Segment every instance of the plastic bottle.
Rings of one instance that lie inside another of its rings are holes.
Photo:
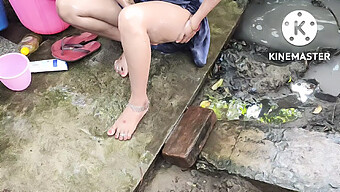
[[[38,49],[40,44],[42,40],[42,37],[39,35],[31,33],[32,34],[28,34],[25,36],[24,37],[19,44],[19,51],[24,55],[28,55],[34,52]]]

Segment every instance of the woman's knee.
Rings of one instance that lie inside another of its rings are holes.
[[[75,16],[76,16],[74,12],[72,12],[72,7],[71,2],[73,1],[65,0],[57,0],[56,3],[58,13],[61,18],[66,22],[71,23],[71,22]]]
[[[78,4],[77,1],[67,0],[57,0],[56,3],[58,13],[61,18],[66,22],[72,24],[76,23],[76,21],[78,18],[80,14],[81,9],[77,9],[75,8],[80,6],[75,6],[75,4]]]
[[[145,16],[142,9],[140,9],[140,7],[133,5],[123,8],[119,15],[118,20],[118,26],[119,30],[123,33],[128,32],[142,32],[144,20]]]

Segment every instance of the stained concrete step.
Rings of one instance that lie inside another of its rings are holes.
[[[209,70],[225,42],[230,36],[244,9],[237,6],[236,2],[231,0],[222,0],[209,16],[212,36],[212,45],[209,53],[208,64],[203,68],[194,67],[191,57],[186,53],[179,53],[167,55],[154,52],[150,71],[149,88],[150,109],[138,128],[132,140],[128,142],[120,142],[106,136],[106,131],[122,111],[127,103],[128,97],[130,92],[128,79],[123,79],[117,75],[112,67],[114,60],[118,58],[122,51],[119,43],[104,39],[98,39],[102,44],[101,50],[81,61],[70,64],[68,72],[33,74],[32,83],[28,89],[22,92],[12,92],[0,84],[0,190],[21,191],[134,191],[159,152],[169,134],[185,109],[194,98]],[[1,50],[0,54],[8,52],[7,45],[0,44]]]
[[[323,191],[328,192],[340,190],[340,134],[337,133],[331,134],[310,131],[295,127],[288,129],[271,129],[255,127],[242,123],[222,122],[218,122],[201,154],[201,159],[209,164],[200,163],[196,166],[206,170],[211,164],[214,169],[221,170],[255,180],[283,187],[284,188],[297,191]]]

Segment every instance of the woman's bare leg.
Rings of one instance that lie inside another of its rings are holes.
[[[118,27],[118,18],[119,14],[122,9],[115,0],[57,0],[57,6],[58,12],[61,18],[66,22],[79,29],[100,35],[116,41],[120,41],[120,33]],[[115,62],[115,69],[118,73],[128,74],[127,65],[124,56],[122,59]]]
[[[118,29],[118,17],[121,9],[115,0],[95,0],[97,1],[89,0],[57,0],[57,6],[58,12],[61,18],[68,23],[78,28],[109,38],[113,40],[120,41],[120,33]]]
[[[159,1],[151,1],[153,2],[140,3],[124,8],[119,15],[119,29],[121,33],[121,40],[129,70],[129,75],[131,86],[131,95],[129,103],[134,106],[139,106],[146,109],[144,111],[137,111],[132,108],[134,107],[126,107],[123,112],[114,124],[108,131],[108,135],[115,135],[115,138],[122,140],[126,140],[130,139],[140,121],[147,111],[148,102],[147,91],[146,93],[151,57],[150,43],[157,44],[157,43],[174,42],[182,31],[190,15],[188,11],[176,5]]]

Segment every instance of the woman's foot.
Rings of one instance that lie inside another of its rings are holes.
[[[120,58],[115,61],[114,64],[114,68],[117,73],[123,77],[126,77],[128,74],[128,67],[126,59],[124,53],[120,56]]]
[[[122,114],[121,114],[112,127],[108,130],[107,134],[110,136],[115,136],[115,138],[121,140],[121,141],[126,140],[130,140],[137,127],[137,126],[141,120],[148,110],[149,105],[148,101],[141,106],[136,106],[129,103],[126,107]]]

